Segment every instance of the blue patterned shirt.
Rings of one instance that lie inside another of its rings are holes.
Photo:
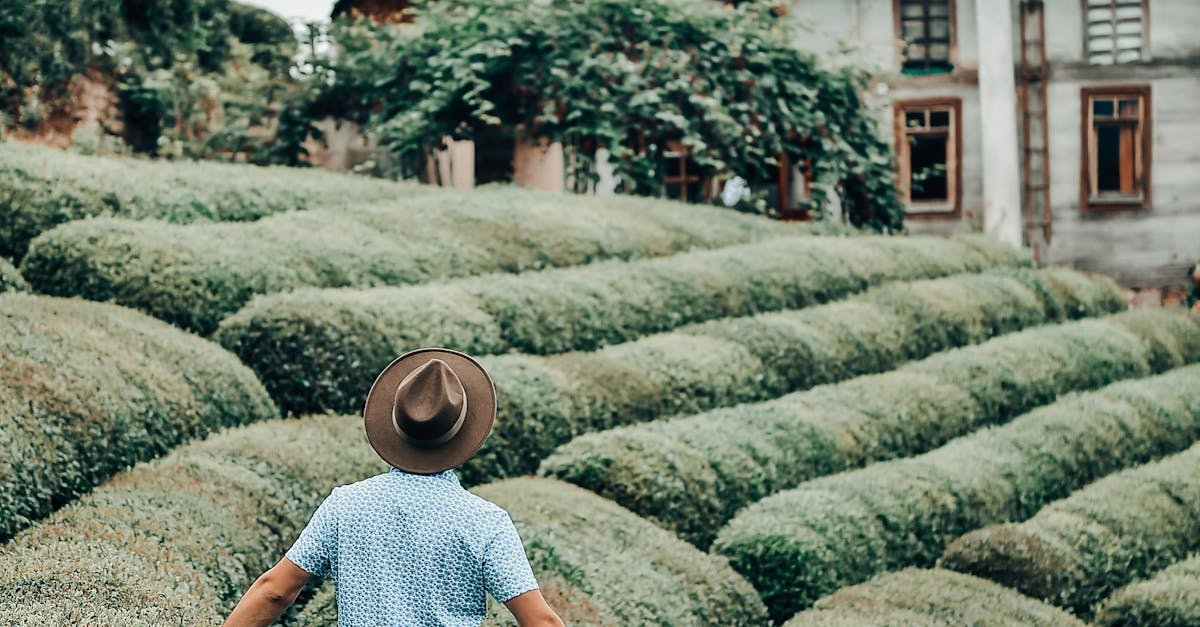
[[[485,591],[501,602],[538,587],[516,530],[507,511],[463,489],[452,470],[434,475],[416,475],[395,469],[354,484],[333,488],[285,557],[314,576],[332,575],[335,585],[340,626],[479,626],[485,618],[486,605]]]

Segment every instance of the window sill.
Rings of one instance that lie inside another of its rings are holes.
[[[906,217],[911,218],[941,218],[957,216],[960,210],[951,204],[945,203],[910,203],[906,208]]]
[[[1145,199],[1139,198],[1125,197],[1127,198],[1090,198],[1083,208],[1086,211],[1098,213],[1121,211],[1146,211],[1151,209]]]

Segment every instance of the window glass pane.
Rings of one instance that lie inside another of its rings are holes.
[[[1114,108],[1112,100],[1104,99],[1093,100],[1093,115],[1097,117],[1110,117],[1114,115]]]
[[[1111,22],[1106,21],[1102,22],[1089,24],[1087,31],[1088,37],[1105,36],[1112,36],[1113,30]]]
[[[948,127],[950,124],[950,112],[947,110],[936,110],[930,112],[930,127]]]
[[[910,196],[912,201],[949,201],[947,159],[948,137],[944,135],[920,135],[910,137]]]
[[[1096,127],[1097,188],[1099,192],[1119,192],[1121,188],[1120,181],[1120,167],[1121,163],[1120,144],[1120,126],[1113,124],[1101,124]]]
[[[920,21],[905,20],[902,24],[902,38],[906,41],[913,41],[922,38],[924,35],[924,23]]]
[[[1089,52],[1111,52],[1113,48],[1113,39],[1110,37],[1094,37],[1089,39],[1087,45]]]
[[[1120,34],[1129,35],[1136,35],[1140,41],[1140,39],[1142,32],[1142,25],[1140,20],[1136,21],[1124,21],[1117,24],[1116,32]]]
[[[901,13],[902,17],[907,18],[915,17],[920,18],[924,16],[924,7],[922,2],[910,0],[902,0],[901,7]]]
[[[1138,61],[1141,57],[1140,50],[1125,50],[1118,53],[1115,60],[1119,63],[1129,63]]]
[[[930,0],[928,4],[929,15],[936,17],[949,17],[949,0]]]
[[[948,45],[943,44],[929,45],[928,54],[929,59],[936,61],[948,61],[950,56],[950,49]]]
[[[1116,11],[1116,17],[1120,20],[1135,20],[1140,22],[1142,15],[1142,9],[1140,3],[1132,5],[1119,6]]]
[[[948,42],[950,37],[950,29],[948,20],[931,20],[929,23],[929,34],[930,38]]]
[[[926,46],[918,44],[910,44],[906,49],[908,59],[915,61],[924,61],[927,57],[927,50]]]
[[[1095,54],[1089,55],[1088,60],[1090,64],[1097,65],[1106,65],[1113,64],[1114,58],[1111,53],[1106,53],[1102,54]]]
[[[682,176],[684,160],[678,156],[678,153],[666,153],[665,174],[666,177],[677,177]]]
[[[1119,115],[1123,117],[1135,117],[1139,115],[1138,99],[1123,99],[1119,101]]]
[[[905,126],[908,128],[921,128],[925,126],[925,113],[924,109],[919,111],[909,111],[905,113]]]

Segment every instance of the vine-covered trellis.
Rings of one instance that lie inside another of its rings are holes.
[[[598,148],[606,148],[623,192],[652,195],[661,189],[662,155],[672,139],[687,147],[695,164],[705,176],[775,179],[781,154],[794,163],[809,163],[813,209],[824,205],[826,190],[836,190],[852,223],[886,231],[900,228],[904,209],[896,195],[891,148],[879,135],[876,121],[860,97],[867,78],[860,70],[824,68],[811,53],[803,51],[803,33],[778,15],[774,4],[747,1],[734,8],[706,0],[543,0],[440,0],[414,3],[412,24],[376,25],[364,20],[334,25],[338,61],[330,66],[330,88],[324,95],[324,110],[360,120],[392,155],[400,175],[414,176],[424,171],[423,158],[448,136],[461,140],[482,137],[499,127],[511,129],[521,138],[562,141],[571,178],[579,183],[595,175],[592,161]]]

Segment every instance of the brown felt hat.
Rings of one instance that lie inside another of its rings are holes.
[[[369,390],[364,409],[364,421],[367,438],[376,452],[393,467],[412,473],[433,474],[458,466],[471,457],[488,437],[495,419],[496,399],[494,384],[489,374],[476,360],[460,352],[439,348],[426,348],[405,353],[386,366]]]

